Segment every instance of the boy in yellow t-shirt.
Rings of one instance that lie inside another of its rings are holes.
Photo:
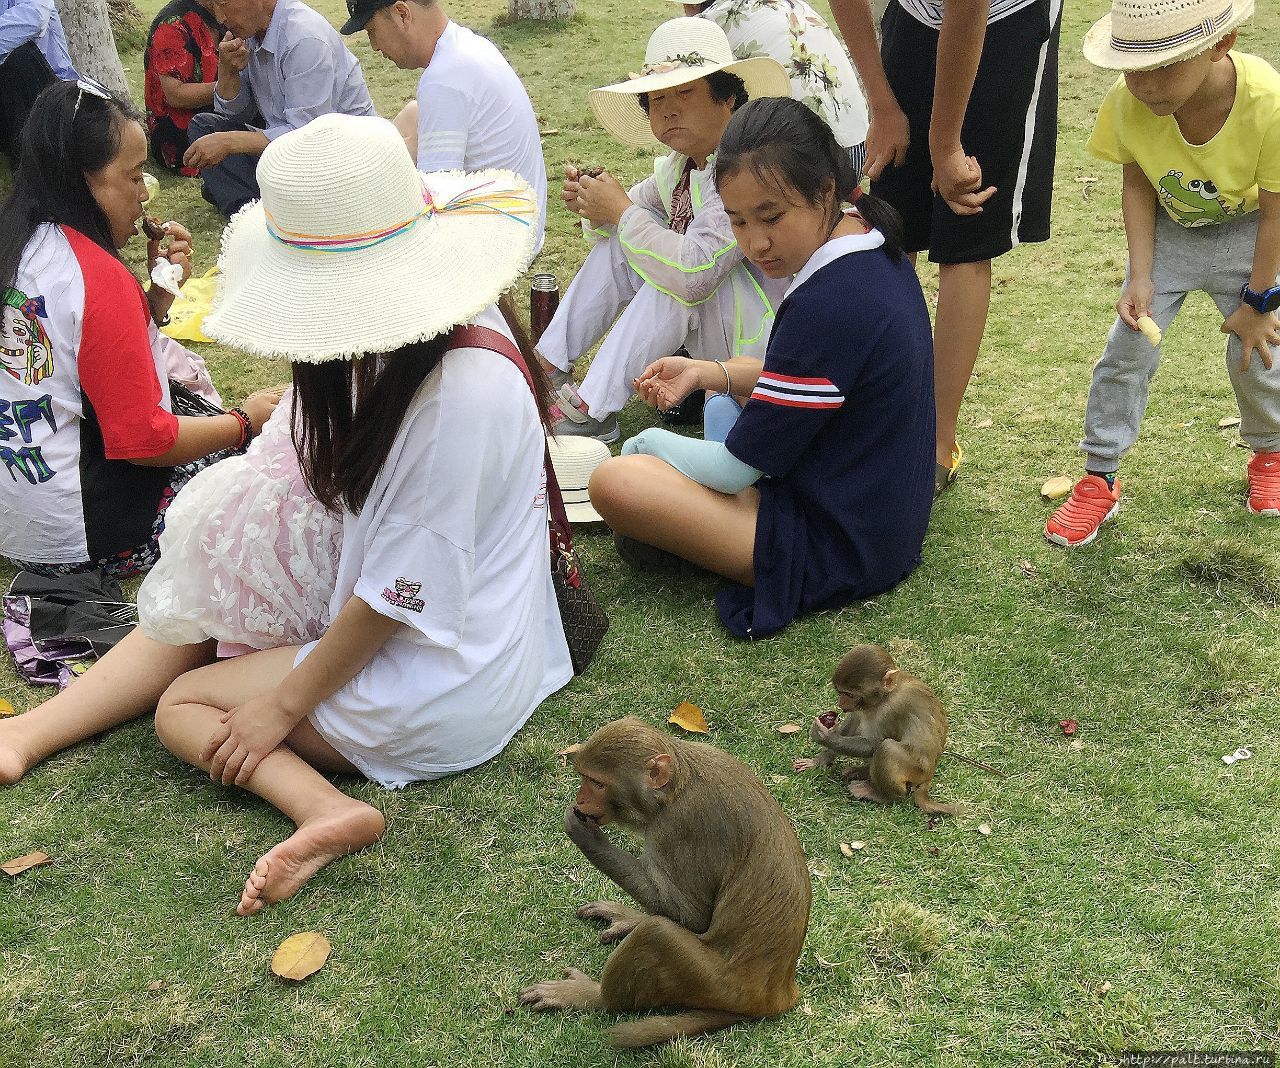
[[[1280,518],[1280,363],[1273,368],[1280,331],[1275,313],[1280,300],[1280,75],[1261,58],[1233,51],[1237,25],[1252,14],[1254,0],[1113,0],[1112,14],[1098,21],[1087,34],[1083,52],[1094,65],[1124,72],[1103,101],[1088,148],[1094,156],[1123,165],[1122,209],[1128,245],[1128,274],[1104,352],[1094,369],[1085,416],[1085,474],[1045,526],[1048,540],[1069,547],[1087,544],[1117,511],[1121,487],[1115,476],[1120,459],[1136,440],[1159,357],[1160,333],[1170,325],[1189,291],[1208,292],[1224,316],[1227,368],[1241,414],[1240,435],[1254,452],[1247,466],[1250,512]]]

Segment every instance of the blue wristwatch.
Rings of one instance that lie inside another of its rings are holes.
[[[1273,287],[1260,293],[1250,290],[1247,281],[1241,288],[1240,298],[1242,302],[1262,314],[1273,312],[1280,308],[1280,286]]]

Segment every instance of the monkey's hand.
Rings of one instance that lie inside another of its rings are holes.
[[[810,728],[810,740],[816,744],[828,748],[830,739],[834,736],[836,729],[835,725],[828,726],[821,717],[815,717]]]
[[[577,917],[588,920],[604,922],[607,926],[600,932],[600,943],[607,945],[619,941],[627,935],[645,918],[645,914],[615,902],[601,900],[590,903],[579,908],[576,913]]]
[[[608,841],[596,820],[583,814],[574,806],[570,805],[565,812],[565,827],[568,837],[585,853],[590,857],[593,847],[597,851],[603,846],[608,845]]]
[[[793,763],[793,770],[797,772],[807,772],[815,769],[821,766],[823,762],[815,758],[798,758]]]

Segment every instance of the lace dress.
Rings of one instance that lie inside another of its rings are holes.
[[[291,437],[291,389],[245,454],[213,464],[190,481],[169,507],[160,541],[160,560],[138,589],[140,630],[153,639],[171,645],[200,643],[211,637],[220,640],[220,654],[304,644],[319,638],[329,624],[329,603],[334,591],[342,537],[342,520],[322,507],[306,490]]]

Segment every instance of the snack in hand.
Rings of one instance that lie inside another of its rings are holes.
[[[598,178],[604,173],[606,168],[598,166],[579,167],[578,172],[579,178],[584,177]]]
[[[1144,315],[1137,318],[1137,325],[1139,330],[1147,339],[1152,345],[1157,347],[1160,345],[1162,336],[1161,331],[1153,319],[1148,316]]]
[[[838,713],[833,710],[821,714],[817,718],[824,728],[829,730],[835,728],[838,718]]]
[[[145,214],[139,219],[138,229],[149,241],[159,241],[167,235],[163,223],[151,216]]]

